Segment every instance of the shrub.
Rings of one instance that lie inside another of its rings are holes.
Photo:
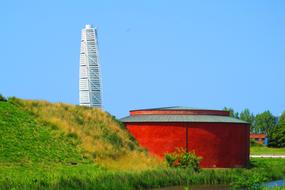
[[[1,93],[0,95],[0,101],[2,101],[6,102],[7,101],[6,97],[4,97]]]
[[[181,168],[191,168],[195,171],[199,171],[200,169],[200,162],[201,158],[197,156],[196,155],[194,152],[188,152],[183,148],[177,148],[174,152],[166,154],[165,153],[165,158],[168,165],[168,166],[172,167]]]

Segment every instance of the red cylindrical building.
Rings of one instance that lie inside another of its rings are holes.
[[[168,107],[166,108],[160,108],[137,110],[130,111],[130,116],[121,119],[121,120],[129,131],[136,139],[141,146],[146,148],[149,152],[162,157],[167,153],[173,152],[177,147],[182,147],[189,151],[194,151],[198,156],[202,157],[201,163],[201,167],[206,168],[222,168],[245,167],[249,164],[249,124],[241,120],[229,116],[229,111],[214,110],[198,109],[182,107]]]

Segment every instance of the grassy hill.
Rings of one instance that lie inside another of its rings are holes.
[[[80,152],[78,145],[79,144],[79,140],[65,135],[52,125],[44,122],[39,122],[36,117],[20,109],[16,106],[7,102],[0,102],[0,128],[1,140],[0,138],[1,148],[0,161],[2,164],[7,163],[20,163],[43,162],[82,162],[84,159]]]
[[[98,109],[94,109],[86,107],[71,105],[60,103],[50,103],[46,101],[25,100],[14,98],[10,98],[8,102],[0,101],[0,132],[1,136],[0,143],[1,147],[0,164],[17,163],[26,164],[30,163],[49,162],[55,163],[74,164],[72,165],[89,162],[97,164],[107,168],[129,170],[133,169],[138,170],[143,170],[161,165],[158,160],[150,156],[143,150],[138,145],[121,124],[109,114]]]

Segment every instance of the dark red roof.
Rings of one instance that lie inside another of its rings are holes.
[[[193,108],[187,107],[176,106],[172,107],[154,108],[146,109],[131,110],[129,115],[208,115],[225,116],[229,116],[229,111],[221,110],[213,110],[205,109]]]

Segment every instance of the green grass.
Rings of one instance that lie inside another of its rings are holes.
[[[93,164],[79,164],[74,166],[70,165],[57,164],[47,165],[43,164],[23,165],[5,165],[0,167],[0,189],[17,189],[21,190],[28,189],[91,189],[113,190],[146,189],[169,186],[179,186],[187,184],[228,184],[232,186],[241,187],[246,184],[251,184],[248,182],[263,182],[285,178],[285,159],[252,159],[252,164],[250,169],[204,169],[199,172],[194,172],[188,169],[159,169],[140,171],[113,171],[105,169]],[[238,181],[238,184],[234,184]]]
[[[54,126],[47,123],[37,121],[34,116],[26,112],[7,102],[0,102],[0,135],[1,133],[0,142],[0,163],[22,163],[45,162],[61,163],[82,162],[87,161],[80,153],[79,141],[75,138],[66,136]]]
[[[100,110],[77,106],[58,103],[54,104],[43,101],[31,101],[16,99],[11,99],[7,102],[0,102],[0,189],[8,190],[52,189],[56,190],[67,189],[103,189],[109,190],[148,189],[158,187],[172,186],[190,184],[228,184],[243,187],[252,183],[285,178],[285,159],[252,159],[251,169],[204,169],[199,172],[194,172],[189,169],[168,169],[163,162],[152,157],[142,150],[124,128],[110,115]]]
[[[250,153],[253,155],[285,155],[285,148],[274,148],[262,146],[252,146],[250,149]]]
[[[263,175],[269,180],[267,181],[274,180],[285,179],[285,159],[281,159],[273,158],[275,159],[269,158],[255,158],[251,159],[251,166],[250,170],[256,173],[258,173]]]

